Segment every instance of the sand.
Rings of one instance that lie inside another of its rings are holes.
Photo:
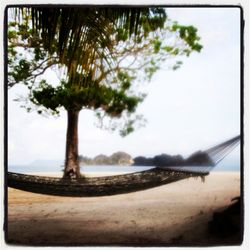
[[[41,195],[8,188],[8,242],[12,244],[31,245],[71,245],[94,246],[114,245],[119,246],[160,246],[179,245],[183,246],[194,245],[222,245],[230,243],[230,239],[223,239],[215,237],[208,232],[208,223],[212,218],[213,213],[224,208],[230,204],[232,198],[240,195],[240,174],[236,172],[213,172],[204,180],[191,178],[148,190],[126,194],[93,198],[72,198]]]

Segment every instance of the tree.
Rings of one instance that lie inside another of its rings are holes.
[[[136,91],[136,83],[149,81],[155,72],[160,69],[161,64],[168,59],[174,70],[181,66],[181,61],[175,59],[184,55],[189,56],[192,51],[200,51],[202,47],[198,42],[197,30],[192,26],[183,26],[168,20],[164,9],[156,7],[150,8],[103,8],[99,7],[83,8],[64,8],[58,7],[42,8],[30,7],[32,8],[9,9],[8,38],[8,86],[11,87],[19,83],[27,85],[29,92],[26,108],[30,112],[32,104],[38,107],[38,113],[49,112],[57,115],[63,107],[68,113],[68,121],[64,177],[78,178],[80,174],[78,158],[78,118],[80,110],[84,108],[94,110],[101,123],[108,117],[116,123],[118,119],[123,118],[123,129],[119,132],[124,136],[132,132],[136,123],[141,117],[134,114],[139,103],[143,101],[145,95]],[[48,83],[44,77],[49,68],[60,73],[60,84]],[[118,126],[108,126],[113,130]]]

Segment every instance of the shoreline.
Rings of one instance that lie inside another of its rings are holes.
[[[102,172],[92,171],[94,172],[88,171],[90,172],[81,172],[84,176],[89,177],[96,177],[119,175],[131,173],[132,172],[126,172],[128,171],[122,172],[123,171],[119,172]],[[62,177],[63,175],[63,173],[61,172],[28,172],[24,174],[30,175],[34,175],[48,177]],[[211,171],[208,176],[216,174],[239,174],[240,176],[240,171]]]
[[[87,198],[60,197],[29,193],[9,188],[8,193],[9,214],[8,221],[8,232],[9,242],[13,244],[35,245],[96,246],[170,246],[177,245],[181,246],[200,245],[232,244],[233,237],[222,239],[210,235],[207,227],[213,216],[213,213],[226,207],[231,203],[231,199],[240,195],[240,173],[230,172],[212,172],[203,182],[199,179],[191,178],[143,191],[119,195]]]

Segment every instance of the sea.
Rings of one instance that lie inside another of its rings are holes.
[[[81,167],[80,165],[81,173],[92,173],[90,172],[101,173],[111,172],[114,173],[128,173],[137,172],[150,169],[155,167],[141,166],[137,167],[133,166],[119,166],[99,165],[82,165]],[[63,165],[57,164],[59,165],[52,165],[48,166],[46,165],[42,166],[34,165],[9,165],[8,168],[9,173],[10,172],[23,173],[28,173],[33,172],[31,173],[48,172],[53,172],[51,173],[58,172],[62,172],[63,170]]]
[[[33,172],[31,173],[48,172],[63,172],[63,161],[44,161],[40,160],[27,165],[11,165],[13,164],[8,165],[8,172],[24,173],[28,173]],[[80,167],[83,174],[92,172],[99,173],[106,173],[110,172],[115,173],[122,173],[120,174],[137,172],[154,168],[154,166],[108,166],[104,165],[96,166],[98,165],[92,166],[85,165]],[[221,171],[219,172],[228,171],[233,171],[240,172],[240,159],[224,159],[210,171]]]

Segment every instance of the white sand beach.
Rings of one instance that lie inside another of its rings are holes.
[[[208,234],[208,223],[212,218],[213,213],[228,206],[233,198],[240,195],[240,172],[213,172],[204,180],[191,178],[143,191],[126,194],[102,197],[78,198],[60,197],[36,194],[8,188],[8,241],[13,244],[32,245],[70,245],[95,246],[99,245],[134,246],[167,246],[172,244],[189,245],[223,244],[224,240],[216,238]],[[52,176],[49,172],[42,174]],[[92,172],[91,176],[96,175]]]

